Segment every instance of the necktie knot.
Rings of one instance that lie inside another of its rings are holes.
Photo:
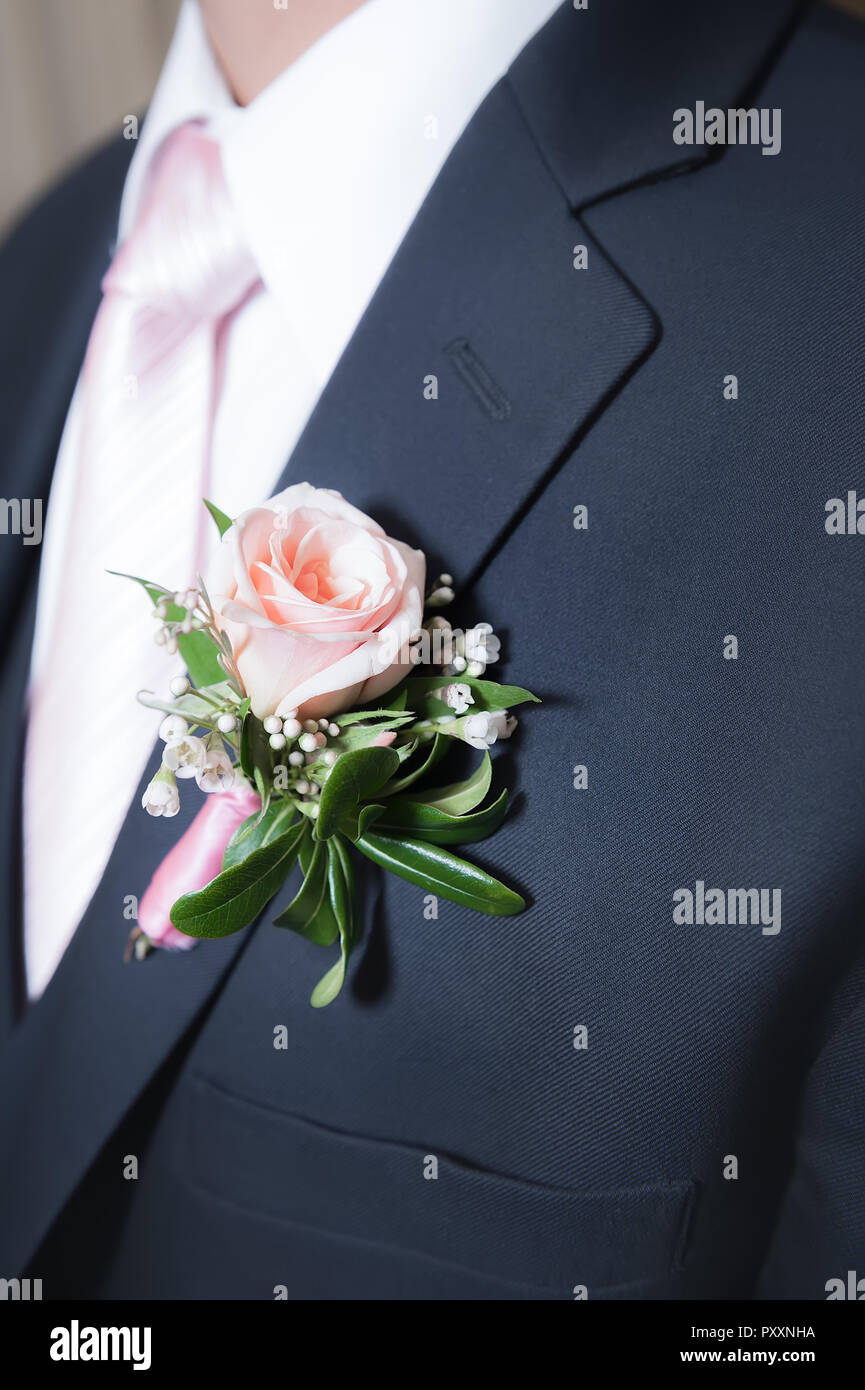
[[[260,278],[225,182],[219,148],[197,123],[188,123],[172,133],[162,148],[133,231],[119,249],[103,281],[103,290],[129,297],[147,307],[192,320],[216,320],[235,308]]]

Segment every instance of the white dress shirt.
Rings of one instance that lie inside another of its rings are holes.
[[[221,149],[226,181],[265,285],[232,317],[209,467],[209,497],[231,516],[270,497],[318,398],[446,157],[483,98],[561,0],[368,0],[313,45],[246,107],[237,107],[210,49],[196,0],[184,0],[171,47],[129,169],[122,195],[118,242],[132,229],[155,154],[168,134],[189,119],[203,119]],[[153,746],[158,718],[135,703],[141,679],[129,669],[129,758],[121,770],[90,761],[85,775],[101,779],[116,830],[109,842],[92,844],[76,889],[58,882],[50,914],[28,911],[25,864],[25,953],[30,997],[41,995],[95,890]],[[61,441],[44,541],[30,687],[39,681],[62,593],[63,532],[79,468],[79,399],[76,391]],[[198,520],[166,512],[166,525],[194,526]],[[162,581],[157,562],[148,578]],[[166,684],[174,671],[166,660]]]

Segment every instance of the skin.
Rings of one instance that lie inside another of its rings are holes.
[[[284,70],[298,58],[319,38],[360,6],[365,0],[287,0],[287,9],[275,8],[273,0],[199,0],[206,31],[213,51],[239,105],[247,105]]]

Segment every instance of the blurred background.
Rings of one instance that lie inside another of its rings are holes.
[[[180,0],[0,0],[0,127],[4,132],[0,194],[0,237],[37,196],[78,159],[107,138],[121,134],[124,115],[141,113],[149,100],[172,35]]]
[[[151,94],[172,34],[180,0],[0,0],[0,128],[5,132],[0,183],[0,240],[14,221],[54,180],[103,140],[121,133],[124,116],[142,113]],[[865,0],[831,0],[837,7],[865,19]]]

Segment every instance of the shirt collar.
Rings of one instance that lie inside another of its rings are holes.
[[[323,379],[327,379],[449,152],[482,99],[561,0],[369,0],[323,36],[244,109],[235,104],[210,49],[196,0],[184,0],[177,28],[128,176],[121,208],[120,239],[131,227],[151,159],[167,134],[188,119],[203,118],[221,148],[226,179],[264,282]]]

